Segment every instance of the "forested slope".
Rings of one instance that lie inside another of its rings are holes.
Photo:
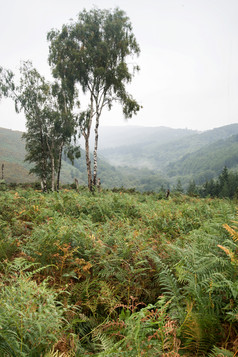
[[[195,177],[198,183],[203,183],[206,179],[210,179],[217,176],[222,170],[224,166],[230,169],[236,169],[238,165],[238,135],[233,135],[227,139],[219,140],[212,144],[206,146],[195,152],[184,155],[181,159],[169,164],[167,167],[167,173],[169,177],[176,176],[191,176]]]
[[[159,128],[152,133],[151,128],[145,128],[142,139],[141,128],[136,130],[132,139],[136,144],[119,147],[120,136],[124,135],[128,144],[129,134],[133,132],[131,126],[126,135],[126,128],[120,129],[118,138],[116,134],[116,129],[112,128],[111,135],[108,127],[100,140],[106,140],[102,146],[111,146],[114,134],[116,147],[108,149],[102,149],[98,164],[98,173],[103,187],[111,188],[116,187],[135,188],[141,191],[157,191],[162,187],[176,186],[177,180],[181,180],[183,187],[187,187],[190,180],[194,180],[199,185],[212,178],[218,177],[224,166],[236,171],[238,164],[238,124],[233,124],[201,133],[194,133],[193,131]],[[34,176],[27,174],[31,166],[24,162],[25,153],[24,142],[21,138],[22,133],[6,129],[0,129],[0,165],[4,164],[4,179],[8,182],[29,182],[37,180]],[[73,183],[76,177],[81,185],[87,185],[87,178],[84,149],[81,149],[81,158],[74,161],[74,166],[64,157],[62,168],[61,183]],[[115,166],[110,163],[114,162]]]
[[[145,167],[151,169],[164,171],[169,164],[181,159],[186,155],[197,151],[206,146],[216,142],[217,141],[226,139],[233,135],[238,134],[238,124],[233,124],[200,133],[195,133],[191,131],[180,131],[178,136],[172,135],[172,132],[166,132],[164,141],[155,131],[153,139],[146,142],[141,141],[136,144],[128,144],[121,147],[113,147],[101,150],[101,154],[112,164],[116,166],[131,166],[139,168]],[[171,137],[169,138],[170,133]]]

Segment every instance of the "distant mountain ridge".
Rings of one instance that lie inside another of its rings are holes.
[[[135,167],[146,167],[151,169],[164,171],[165,167],[172,162],[179,160],[186,154],[195,152],[205,146],[213,143],[219,140],[228,138],[232,135],[238,134],[238,123],[229,125],[203,132],[196,132],[188,130],[186,131],[181,131],[181,129],[172,129],[168,131],[161,141],[162,132],[155,132],[157,136],[155,140],[148,142],[133,144],[128,144],[122,147],[113,147],[101,150],[100,153],[104,159],[105,159],[111,164],[115,166],[122,166],[129,165]],[[172,135],[178,130],[179,135]]]
[[[225,139],[221,139],[214,142],[210,144],[204,146],[198,150],[194,152],[186,154],[182,158],[175,162],[168,164],[167,169],[167,174],[169,177],[181,175],[182,176],[189,176],[194,175],[197,179],[197,183],[202,183],[205,181],[217,176],[222,170],[225,166],[229,169],[233,169],[237,170],[238,166],[238,135],[233,135]]]
[[[159,140],[161,144],[164,144],[175,140],[185,136],[194,134],[200,132],[196,131],[187,129],[175,129],[162,126],[158,127],[152,127],[130,126],[123,127],[115,126],[107,127],[101,126],[99,134],[99,150],[110,149],[134,145],[139,145],[144,144],[148,145],[152,142]]]
[[[104,187],[134,187],[140,190],[157,190],[162,186],[174,186],[179,178],[185,187],[192,178],[198,183],[202,183],[211,178],[218,176],[224,166],[236,170],[238,166],[238,123],[225,126],[202,132],[185,129],[174,129],[163,127],[150,128],[134,127],[101,127],[99,137],[99,155],[98,174]],[[28,182],[35,181],[36,177],[28,174],[30,165],[24,161],[25,155],[25,144],[21,132],[0,128],[0,164],[4,164],[4,177],[7,182]],[[81,184],[87,184],[87,177],[84,152],[82,148],[82,157],[76,161],[74,166],[67,160],[63,160],[61,183],[73,183],[75,176]]]

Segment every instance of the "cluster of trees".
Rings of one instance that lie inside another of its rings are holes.
[[[194,180],[190,181],[187,190],[187,195],[198,195],[204,197],[210,196],[211,197],[228,198],[232,199],[238,196],[238,172],[229,171],[225,165],[220,175],[215,179],[208,180],[201,186],[197,186]]]
[[[217,140],[216,139],[220,133],[213,129],[210,134],[210,138],[213,142],[197,149],[194,152],[192,142],[189,148],[190,153],[186,153],[182,154],[182,157],[177,159],[173,158],[173,162],[169,163],[167,167],[167,174],[169,177],[178,176],[196,177],[196,182],[201,185],[206,181],[218,176],[224,167],[232,168],[237,167],[238,161],[237,155],[238,147],[238,142],[237,127],[232,125],[233,131],[233,136],[230,132],[230,126],[226,126],[221,133],[225,132],[224,138]],[[201,137],[201,145],[206,137],[206,133],[197,135]],[[191,138],[186,139],[188,143],[189,140],[196,139],[196,136],[192,136]]]
[[[16,112],[25,111],[27,131],[24,135],[27,153],[26,160],[34,164],[31,171],[41,179],[43,191],[47,190],[47,183],[51,182],[51,191],[59,188],[62,157],[64,152],[72,161],[80,155],[80,149],[77,143],[77,138],[82,134],[85,140],[86,161],[89,191],[96,185],[97,175],[97,165],[98,135],[99,122],[103,108],[111,109],[113,102],[117,101],[122,105],[124,117],[129,118],[141,108],[136,101],[126,90],[126,84],[131,82],[135,72],[139,70],[138,66],[127,63],[128,57],[139,55],[140,49],[133,33],[131,23],[124,12],[117,8],[114,11],[94,9],[88,12],[84,10],[78,16],[77,21],[62,26],[62,30],[53,30],[48,33],[49,49],[49,62],[54,80],[50,83],[32,66],[31,62],[24,62],[20,69],[20,81],[17,83],[13,72],[0,67],[0,99],[4,96],[12,99],[15,103]],[[95,137],[93,159],[93,166],[91,162],[89,140],[94,124]],[[88,106],[85,110],[81,109],[79,98],[80,91],[88,98]]]
[[[50,84],[33,66],[31,62],[24,62],[20,68],[20,82],[16,83],[14,74],[9,70],[1,69],[1,92],[3,96],[10,97],[15,103],[15,108],[17,113],[24,111],[26,122],[27,132],[23,134],[26,142],[26,150],[27,152],[26,161],[35,164],[31,171],[36,174],[41,180],[44,192],[47,190],[47,183],[51,181],[51,187],[52,191],[59,188],[60,175],[63,150],[72,158],[79,155],[79,147],[72,145],[72,137],[76,138],[76,117],[73,113],[72,109],[75,103],[76,95],[71,95],[64,83],[56,80]]]
[[[224,197],[233,198],[237,196],[238,192],[238,174],[237,172],[229,171],[225,166],[222,172],[219,176],[217,180],[212,179],[206,182],[203,186],[203,195],[207,196],[208,194],[212,197]]]

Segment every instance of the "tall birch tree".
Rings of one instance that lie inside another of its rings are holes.
[[[48,33],[48,39],[50,43],[49,50],[49,62],[52,68],[53,75],[57,78],[63,78],[67,80],[68,86],[73,92],[79,84],[83,92],[88,95],[88,106],[86,110],[82,111],[79,117],[79,125],[83,136],[85,140],[86,162],[88,177],[88,186],[90,191],[96,185],[97,175],[98,132],[101,114],[104,107],[111,109],[113,102],[118,102],[122,105],[123,113],[126,118],[130,118],[139,111],[140,106],[136,101],[126,90],[126,85],[131,82],[134,75],[140,68],[131,62],[134,55],[139,55],[140,50],[138,44],[132,31],[132,26],[124,11],[117,8],[113,10],[105,10],[93,9],[89,11],[83,10],[78,16],[77,21],[62,26],[62,30],[53,30]],[[93,157],[93,169],[90,157],[89,139],[92,131],[92,127],[95,122],[94,131],[95,135]],[[130,58],[130,64],[127,62]]]

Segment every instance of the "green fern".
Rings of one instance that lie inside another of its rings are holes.
[[[118,333],[111,334],[111,345],[113,342],[113,346],[98,354],[101,357],[108,356],[126,356],[124,357],[146,355],[146,356],[165,355],[171,351],[178,352],[179,348],[179,344],[174,334],[173,326],[173,322],[169,320],[167,315],[168,303],[166,303],[165,298],[161,298],[156,305],[149,305],[137,312],[135,312],[128,316],[124,322],[123,327],[119,325],[119,321],[115,322],[115,327],[118,326]],[[107,326],[113,326],[109,322]],[[119,336],[119,342],[116,336]],[[110,330],[106,333],[110,334]],[[107,331],[104,326],[104,331]]]
[[[1,325],[0,335],[3,341],[7,342],[15,355],[23,357],[33,357],[38,356],[43,353],[56,342],[59,335],[60,328],[63,324],[63,314],[66,309],[56,299],[57,294],[47,287],[46,280],[38,285],[32,278],[34,274],[40,270],[30,271],[35,265],[26,261],[22,258],[18,258],[12,263],[7,265],[7,275],[4,280],[0,282],[0,327]]]
[[[225,349],[221,348],[221,349],[217,347],[215,347],[211,350],[213,351],[209,354],[209,357],[234,357],[235,355],[234,353]]]
[[[99,351],[107,351],[113,348],[114,344],[113,340],[105,333],[99,330],[101,329],[99,327],[92,332],[92,341],[94,342],[95,346],[95,348]]]
[[[3,357],[17,357],[17,356],[14,351],[11,347],[9,343],[8,344],[7,339],[10,340],[12,340],[14,344],[14,338],[16,338],[15,334],[11,331],[8,331],[4,333],[5,337],[3,336],[1,330],[0,332],[0,355]]]

